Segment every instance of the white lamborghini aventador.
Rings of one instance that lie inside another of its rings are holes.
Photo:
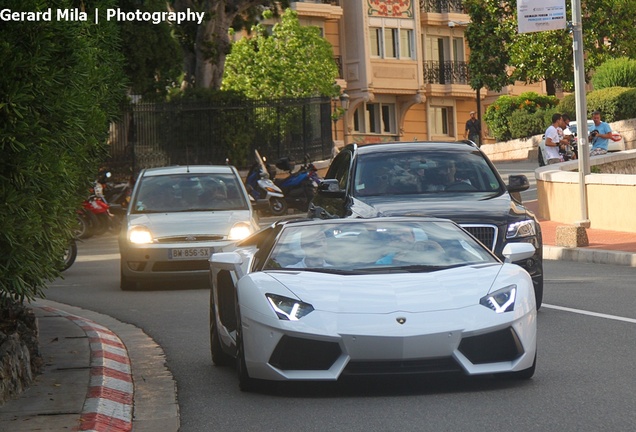
[[[530,243],[511,243],[503,250],[507,262],[502,262],[477,240],[452,221],[432,218],[392,217],[390,218],[307,220],[278,222],[211,256],[210,334],[212,358],[216,365],[237,364],[240,389],[249,389],[256,380],[336,380],[342,375],[459,372],[467,374],[501,374],[526,379],[533,376],[536,364],[536,308],[532,280],[525,270],[511,262],[529,258],[536,252]]]

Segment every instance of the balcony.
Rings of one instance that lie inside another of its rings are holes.
[[[424,61],[423,65],[424,73],[424,82],[430,84],[469,84],[468,62],[459,61],[446,61],[442,62],[438,61]]]
[[[292,9],[298,12],[299,16],[304,17],[310,17],[331,20],[339,20],[342,16],[341,0],[302,0],[300,1],[292,1],[290,5]]]
[[[463,5],[463,0],[419,0],[420,4],[420,10],[425,13],[456,13],[465,14],[466,12]]]

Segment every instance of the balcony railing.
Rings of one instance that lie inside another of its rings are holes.
[[[422,12],[443,13],[447,13],[451,12],[458,13],[466,13],[463,4],[463,0],[420,0],[420,8]]]
[[[458,61],[446,61],[442,62],[438,61],[424,61],[424,82],[431,84],[468,84],[469,79],[468,66],[468,62]]]

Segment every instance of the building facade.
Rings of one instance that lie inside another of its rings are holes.
[[[291,3],[302,24],[319,26],[327,40],[332,44],[341,73],[337,83],[348,96],[348,103],[341,117],[335,116],[334,140],[337,146],[354,142],[362,144],[376,142],[422,140],[453,141],[463,139],[465,123],[471,111],[481,111],[477,116],[481,119],[486,107],[502,94],[518,94],[525,91],[544,93],[543,84],[526,85],[519,83],[495,93],[482,88],[479,93],[481,101],[477,103],[477,92],[470,87],[468,72],[469,49],[464,33],[470,18],[463,9],[462,0],[306,0]],[[488,135],[486,126],[482,121],[483,143],[494,142]],[[345,108],[340,101],[334,101],[334,113],[338,107]]]

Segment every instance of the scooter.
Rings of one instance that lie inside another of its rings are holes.
[[[298,171],[294,172],[295,164],[288,158],[282,158],[276,163],[276,167],[289,173],[286,178],[276,178],[274,181],[280,188],[284,194],[287,206],[304,212],[308,211],[309,205],[312,201],[317,187],[321,180],[317,173],[317,169],[309,160],[308,156],[305,156],[304,162]]]
[[[256,161],[249,170],[246,180],[246,188],[248,192],[255,200],[259,201],[266,200],[269,204],[269,210],[272,215],[276,216],[280,216],[287,213],[287,204],[283,193],[279,187],[274,184],[271,179],[264,161],[261,157],[257,150],[255,150]]]

